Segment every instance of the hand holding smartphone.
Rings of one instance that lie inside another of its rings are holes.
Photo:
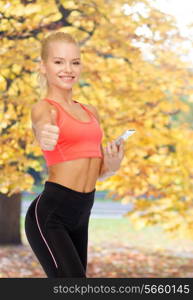
[[[125,140],[130,136],[136,132],[136,130],[134,129],[130,129],[128,130],[127,130],[120,136],[115,140],[116,145],[119,146],[120,145],[121,139]]]

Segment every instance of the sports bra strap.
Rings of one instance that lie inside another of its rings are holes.
[[[96,119],[98,123],[98,120],[93,112],[87,108],[87,107],[80,103],[76,101],[74,101],[80,104],[83,108],[84,109]]]
[[[45,100],[54,104],[58,106],[56,107],[58,107],[69,116],[73,119],[77,120],[79,122],[83,123],[87,124],[85,123],[90,123],[92,122],[92,118],[95,117],[96,120],[96,116],[88,109],[82,104],[80,102],[73,100],[73,102],[79,103],[84,110],[87,111],[87,112],[90,116],[91,120],[87,122],[82,121],[77,119],[69,113],[63,108],[61,104],[54,100],[47,98],[42,99]]]

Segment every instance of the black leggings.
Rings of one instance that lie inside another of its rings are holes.
[[[75,277],[86,277],[87,258],[88,230],[89,220],[92,206],[93,206],[96,189],[90,192],[80,192],[54,182],[46,181],[44,187],[43,192],[34,199],[28,208],[25,219],[25,232],[29,243],[47,276],[52,278],[59,277],[66,277],[70,278]]]

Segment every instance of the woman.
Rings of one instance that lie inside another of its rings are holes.
[[[123,140],[119,148],[112,141],[103,151],[101,143],[103,132],[99,123],[100,119],[95,106],[83,104],[72,99],[72,86],[78,81],[82,68],[79,45],[69,33],[55,32],[44,39],[42,43],[40,69],[40,74],[46,83],[47,96],[32,106],[31,115],[33,129],[46,161],[49,175],[42,192],[32,202],[28,209],[25,220],[25,232],[30,245],[45,272],[48,277],[86,277],[88,233],[88,227],[91,210],[94,202],[96,179],[103,179],[113,174],[119,169],[123,154]]]

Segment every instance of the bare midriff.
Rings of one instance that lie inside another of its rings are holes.
[[[55,182],[75,190],[81,192],[89,192],[94,190],[99,174],[101,162],[102,158],[98,157],[90,157],[86,158],[81,158],[68,161],[64,161],[50,166],[48,166],[48,181]],[[86,112],[81,108],[79,104],[74,104],[73,109],[69,109],[69,107],[65,105],[62,105],[67,112],[76,118],[85,122],[89,122],[90,118]],[[46,104],[57,110],[54,106],[49,103]]]
[[[89,158],[82,158],[69,161],[65,161],[48,167],[48,171],[49,175],[47,180],[55,182],[80,192],[89,192],[94,190],[99,173],[101,161],[101,158],[95,157]]]

